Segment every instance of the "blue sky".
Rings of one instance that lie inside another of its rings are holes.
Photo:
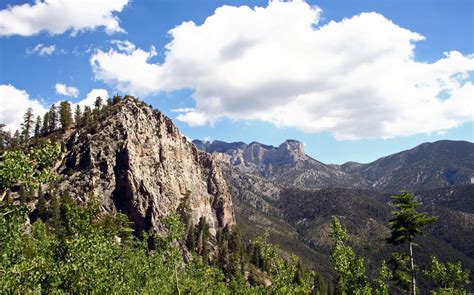
[[[45,1],[37,5],[32,1],[1,1],[0,6],[0,60],[0,85],[4,86],[0,96],[0,121],[15,126],[27,106],[32,106],[39,113],[61,99],[84,103],[89,93],[134,94],[169,115],[184,134],[191,138],[231,141],[258,142],[277,145],[288,138],[304,141],[308,155],[327,163],[342,163],[350,160],[365,162],[427,142],[443,139],[474,141],[473,78],[474,62],[473,1],[343,1],[333,0],[270,4],[266,1],[146,1],[108,0],[101,8],[88,1],[77,7],[72,0],[55,6]]]

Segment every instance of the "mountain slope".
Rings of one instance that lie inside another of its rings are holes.
[[[390,191],[395,192],[402,188],[414,190],[425,190],[448,186],[470,184],[474,178],[474,144],[466,141],[452,141],[444,140],[431,143],[424,143],[412,149],[394,154],[377,160],[368,164],[347,163],[340,166],[341,170],[347,173],[358,175],[364,179],[374,187],[384,191]]]
[[[207,142],[196,140],[192,142],[200,149],[207,152],[216,154],[216,158],[222,162],[226,163],[233,166],[246,173],[251,173],[268,179],[286,186],[313,188],[320,188],[329,186],[350,187],[358,187],[363,186],[364,182],[358,175],[352,175],[326,164],[320,162],[306,155],[304,151],[304,145],[300,142],[293,140],[287,140],[278,147],[268,146],[255,142],[247,144],[239,142],[233,143],[227,143],[220,141]]]
[[[200,217],[205,217],[210,227],[211,233],[215,234],[217,228],[235,223],[231,198],[220,170],[208,154],[199,151],[181,135],[171,120],[164,115],[131,97],[126,97],[120,103],[106,107],[96,114],[97,118],[94,123],[75,131],[69,138],[66,145],[66,152],[61,164],[57,170],[60,176],[56,184],[59,191],[67,193],[76,200],[85,202],[92,196],[98,197],[103,210],[114,212],[119,211],[126,213],[134,223],[137,231],[146,230],[151,228],[162,229],[161,218],[176,210],[180,205],[189,207],[191,223],[198,224]]]
[[[320,162],[310,157],[305,154],[303,144],[294,140],[287,140],[278,147],[269,146],[254,142],[248,145],[242,142],[232,143],[226,143],[221,141],[205,142],[196,140],[192,142],[200,149],[207,152],[216,154],[216,158],[247,173],[251,173],[268,179],[287,187],[318,189],[328,187],[361,188],[374,189],[394,193],[403,188],[413,190],[426,190],[449,186],[470,184],[474,179],[474,144],[469,142],[444,140],[432,143],[424,143],[412,149],[387,156],[367,164],[349,162],[342,165],[328,165]]]

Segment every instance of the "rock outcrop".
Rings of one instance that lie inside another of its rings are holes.
[[[158,111],[131,97],[127,97],[118,103],[95,113],[96,122],[74,132],[67,141],[66,152],[58,171],[61,176],[57,183],[57,189],[67,193],[79,202],[86,202],[93,196],[98,196],[102,210],[112,212],[124,212],[134,222],[137,232],[153,228],[159,231],[163,229],[161,218],[177,210],[178,206],[184,206],[189,213],[189,219],[196,225],[203,216],[210,226],[210,233],[215,235],[216,229],[235,223],[231,198],[219,168],[211,156],[196,149],[194,145],[182,136],[171,120]]]

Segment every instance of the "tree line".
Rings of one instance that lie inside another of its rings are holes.
[[[71,102],[67,101],[61,101],[58,105],[52,104],[48,111],[42,116],[35,116],[31,107],[26,110],[23,116],[23,121],[19,130],[15,130],[13,133],[9,130],[4,130],[6,125],[0,122],[0,152],[10,148],[16,148],[29,143],[31,139],[47,136],[59,131],[65,132],[71,128],[76,128],[90,125],[98,116],[104,107],[116,104],[122,100],[121,96],[117,95],[107,99],[105,103],[103,99],[99,95],[94,102],[93,107],[86,105],[83,107],[76,105],[73,112]]]

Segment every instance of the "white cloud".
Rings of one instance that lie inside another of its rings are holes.
[[[18,89],[11,85],[0,85],[0,123],[5,124],[6,126],[6,130],[14,131],[21,128],[21,124],[23,120],[23,116],[27,109],[31,107],[35,116],[42,115],[47,111],[45,107],[41,104],[41,102],[35,99],[31,99],[29,94],[26,91]]]
[[[99,27],[103,27],[107,33],[125,32],[120,26],[118,17],[114,15],[114,12],[121,12],[129,0],[105,0],[97,1],[87,0],[83,1],[73,0],[36,0],[34,4],[25,4],[10,6],[0,11],[0,36],[8,36],[12,35],[31,36],[44,31],[52,35],[62,34],[67,31],[71,31],[73,35],[86,30],[93,30]]]
[[[77,97],[79,96],[79,92],[78,88],[70,86],[60,83],[56,83],[55,86],[55,90],[57,94],[67,96],[73,97]]]
[[[194,108],[184,107],[185,108],[180,108],[172,109],[171,112],[176,113],[185,113],[195,111],[195,109]]]
[[[167,44],[165,60],[161,65],[150,60],[157,54],[154,48],[148,51],[130,46],[107,51],[97,50],[90,60],[96,79],[112,84],[120,91],[138,95],[148,95],[161,91],[170,91],[183,88],[194,89],[195,109],[181,113],[177,118],[192,125],[210,124],[220,118],[263,120],[282,127],[292,127],[308,132],[331,132],[337,139],[383,138],[444,130],[474,120],[473,84],[468,74],[474,70],[474,55],[464,55],[456,51],[445,53],[444,57],[433,63],[418,62],[414,55],[415,44],[425,38],[421,35],[399,26],[377,13],[364,13],[338,22],[332,21],[324,25],[318,25],[321,10],[300,1],[288,2],[270,2],[266,8],[220,6],[201,26],[187,21],[169,31],[172,40]]]
[[[47,46],[41,43],[39,43],[32,49],[27,49],[26,52],[29,55],[33,54],[37,54],[41,56],[50,55],[51,55],[56,51],[56,47],[55,45],[51,45]]]
[[[93,89],[87,94],[86,98],[83,99],[76,103],[73,103],[72,106],[73,110],[75,109],[78,104],[81,108],[83,110],[86,105],[92,107],[94,106],[94,103],[97,97],[101,97],[104,103],[109,97],[107,90],[103,89]]]
[[[132,53],[136,48],[136,46],[134,44],[127,40],[124,41],[120,40],[112,40],[111,43],[116,45],[118,49],[119,50],[123,52],[130,53]]]

